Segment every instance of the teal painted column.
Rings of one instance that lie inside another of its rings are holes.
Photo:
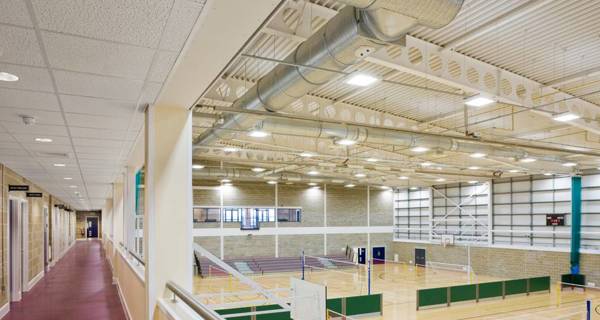
[[[581,176],[573,176],[571,183],[571,204],[572,208],[571,217],[571,253],[570,258],[571,270],[571,274],[579,274],[579,264],[580,256],[579,254],[581,238]]]

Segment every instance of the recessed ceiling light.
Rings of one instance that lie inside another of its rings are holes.
[[[368,74],[360,73],[354,73],[345,81],[346,83],[351,85],[365,87],[371,85],[375,83],[380,80],[378,78]]]
[[[400,176],[399,179],[402,180],[407,180],[410,178],[406,176]]]
[[[199,170],[205,168],[205,166],[203,165],[197,164],[193,164],[192,167],[192,169]]]
[[[318,175],[321,173],[315,170],[312,170],[306,173],[309,175]]]
[[[447,180],[443,178],[442,178],[437,178],[436,181],[439,182],[443,182]]]
[[[72,180],[72,178],[70,177],[65,177],[64,180]]]
[[[346,184],[345,187],[348,188],[352,188],[356,186],[353,184]]]
[[[261,130],[253,130],[248,133],[249,136],[257,138],[262,138],[266,137],[270,135],[268,132]]]
[[[48,138],[35,138],[35,141],[38,142],[45,143],[49,143],[53,141],[52,139]]]
[[[339,145],[347,146],[356,144],[356,142],[355,140],[347,139],[337,139],[339,140],[335,140],[335,143]]]
[[[271,180],[267,181],[267,185],[268,184],[274,185],[277,184],[277,181]]]
[[[222,149],[224,150],[222,151],[227,152],[237,152],[239,149],[235,147],[226,147]]]
[[[507,172],[512,173],[517,173],[520,171],[516,169],[512,169]]]
[[[479,182],[476,180],[472,180],[467,182],[470,184],[475,184]]]
[[[0,81],[13,82],[14,82],[19,80],[19,77],[13,74],[5,72],[0,72]]]
[[[561,122],[571,121],[572,120],[579,119],[580,117],[579,115],[571,112],[564,112],[566,113],[557,114],[553,116],[553,120]]]
[[[354,176],[358,178],[362,178],[366,177],[366,174],[362,173],[356,173]]]
[[[413,190],[417,190],[420,188],[416,187],[411,187],[408,189]]]
[[[378,162],[379,160],[375,158],[369,158],[365,160],[368,162]]]
[[[266,171],[266,169],[264,168],[257,167],[250,169],[254,172],[257,172],[258,173]]]
[[[475,158],[482,158],[486,156],[486,154],[484,153],[474,152],[476,153],[472,153],[471,152],[470,157]]]
[[[310,186],[317,186],[317,183],[311,182],[307,184]]]
[[[424,162],[420,164],[422,165],[420,166],[427,167],[431,166],[434,164],[430,162]]]
[[[480,94],[477,95],[473,96],[472,96],[465,99],[464,102],[467,105],[473,107],[482,107],[490,104],[495,102],[492,98],[484,96]]]
[[[535,162],[538,159],[528,157],[527,158],[523,158],[519,160],[520,162],[527,163]]]
[[[478,170],[481,168],[477,166],[469,166],[468,169],[471,170]]]
[[[307,152],[300,153],[300,156],[303,157],[309,158],[315,156],[311,153]]]
[[[577,166],[577,163],[571,162],[565,162],[567,163],[563,163],[562,166],[568,167],[572,167]]]
[[[546,176],[551,176],[554,174],[552,173],[547,172],[542,175]]]
[[[53,166],[58,167],[64,167],[67,165],[63,163],[56,163],[54,164],[53,165]]]
[[[426,147],[418,146],[416,147],[414,147],[410,149],[413,152],[420,153],[429,151],[430,149]]]
[[[219,181],[222,183],[229,183],[232,181],[229,179],[223,179]]]
[[[388,190],[391,188],[388,186],[380,186],[380,189],[384,190]]]

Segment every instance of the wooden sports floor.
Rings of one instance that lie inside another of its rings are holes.
[[[503,319],[507,320],[526,319],[536,320],[585,319],[585,300],[592,299],[592,319],[600,319],[600,314],[593,312],[597,305],[600,312],[600,290],[587,290],[587,291],[564,289],[558,294],[556,284],[552,284],[552,292],[508,297],[504,299],[483,301],[478,303],[468,302],[416,311],[416,288],[438,287],[468,283],[469,278],[465,272],[439,269],[416,267],[410,265],[389,263],[384,265],[374,265],[372,271],[372,293],[383,293],[383,316],[369,317],[361,317],[361,319],[422,319],[426,320],[441,319]],[[230,307],[243,306],[244,301],[254,301],[249,305],[258,305],[262,297],[255,294],[239,294],[233,292],[249,292],[250,288],[234,279],[223,277],[200,278],[195,277],[194,292],[203,302],[213,305],[234,303]],[[364,267],[354,267],[347,269],[305,271],[306,280],[326,285],[328,297],[335,297],[367,294],[367,279]],[[300,277],[300,273],[280,273],[249,277],[281,297],[288,297],[284,289],[289,288],[290,277]],[[477,275],[471,275],[471,282],[485,282],[504,279]]]

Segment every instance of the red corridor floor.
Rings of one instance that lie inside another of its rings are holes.
[[[74,320],[113,320],[126,319],[115,285],[112,285],[112,276],[109,264],[104,257],[101,242],[96,240],[93,241],[78,241],[52,269],[28,292],[23,295],[21,302],[11,303],[10,312],[2,320],[35,320],[39,319]]]

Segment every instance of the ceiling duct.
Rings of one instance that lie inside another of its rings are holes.
[[[261,108],[275,112],[282,109],[311,91],[329,82],[340,74],[328,70],[341,72],[354,65],[370,54],[390,43],[403,44],[407,31],[416,26],[425,26],[433,28],[443,27],[452,21],[461,8],[463,0],[344,0],[339,1],[348,5],[309,38],[298,46],[285,60],[289,64],[279,64],[261,79],[241,97],[233,103],[232,108],[236,108],[256,110]],[[246,129],[255,118],[242,114],[235,114],[227,117],[219,127],[207,131],[196,139],[195,144],[209,144],[220,138],[227,138],[231,129]]]
[[[523,149],[511,147],[505,147],[476,142],[469,142],[449,137],[436,136],[381,128],[368,128],[350,125],[303,120],[297,120],[277,118],[268,118],[257,124],[257,128],[276,134],[282,134],[295,135],[314,138],[337,139],[347,139],[362,143],[385,144],[392,144],[409,148],[418,146],[436,150],[442,150],[463,153],[482,153],[491,157],[518,159],[530,157],[545,161],[558,162],[564,162],[562,158],[552,155],[531,153]]]

